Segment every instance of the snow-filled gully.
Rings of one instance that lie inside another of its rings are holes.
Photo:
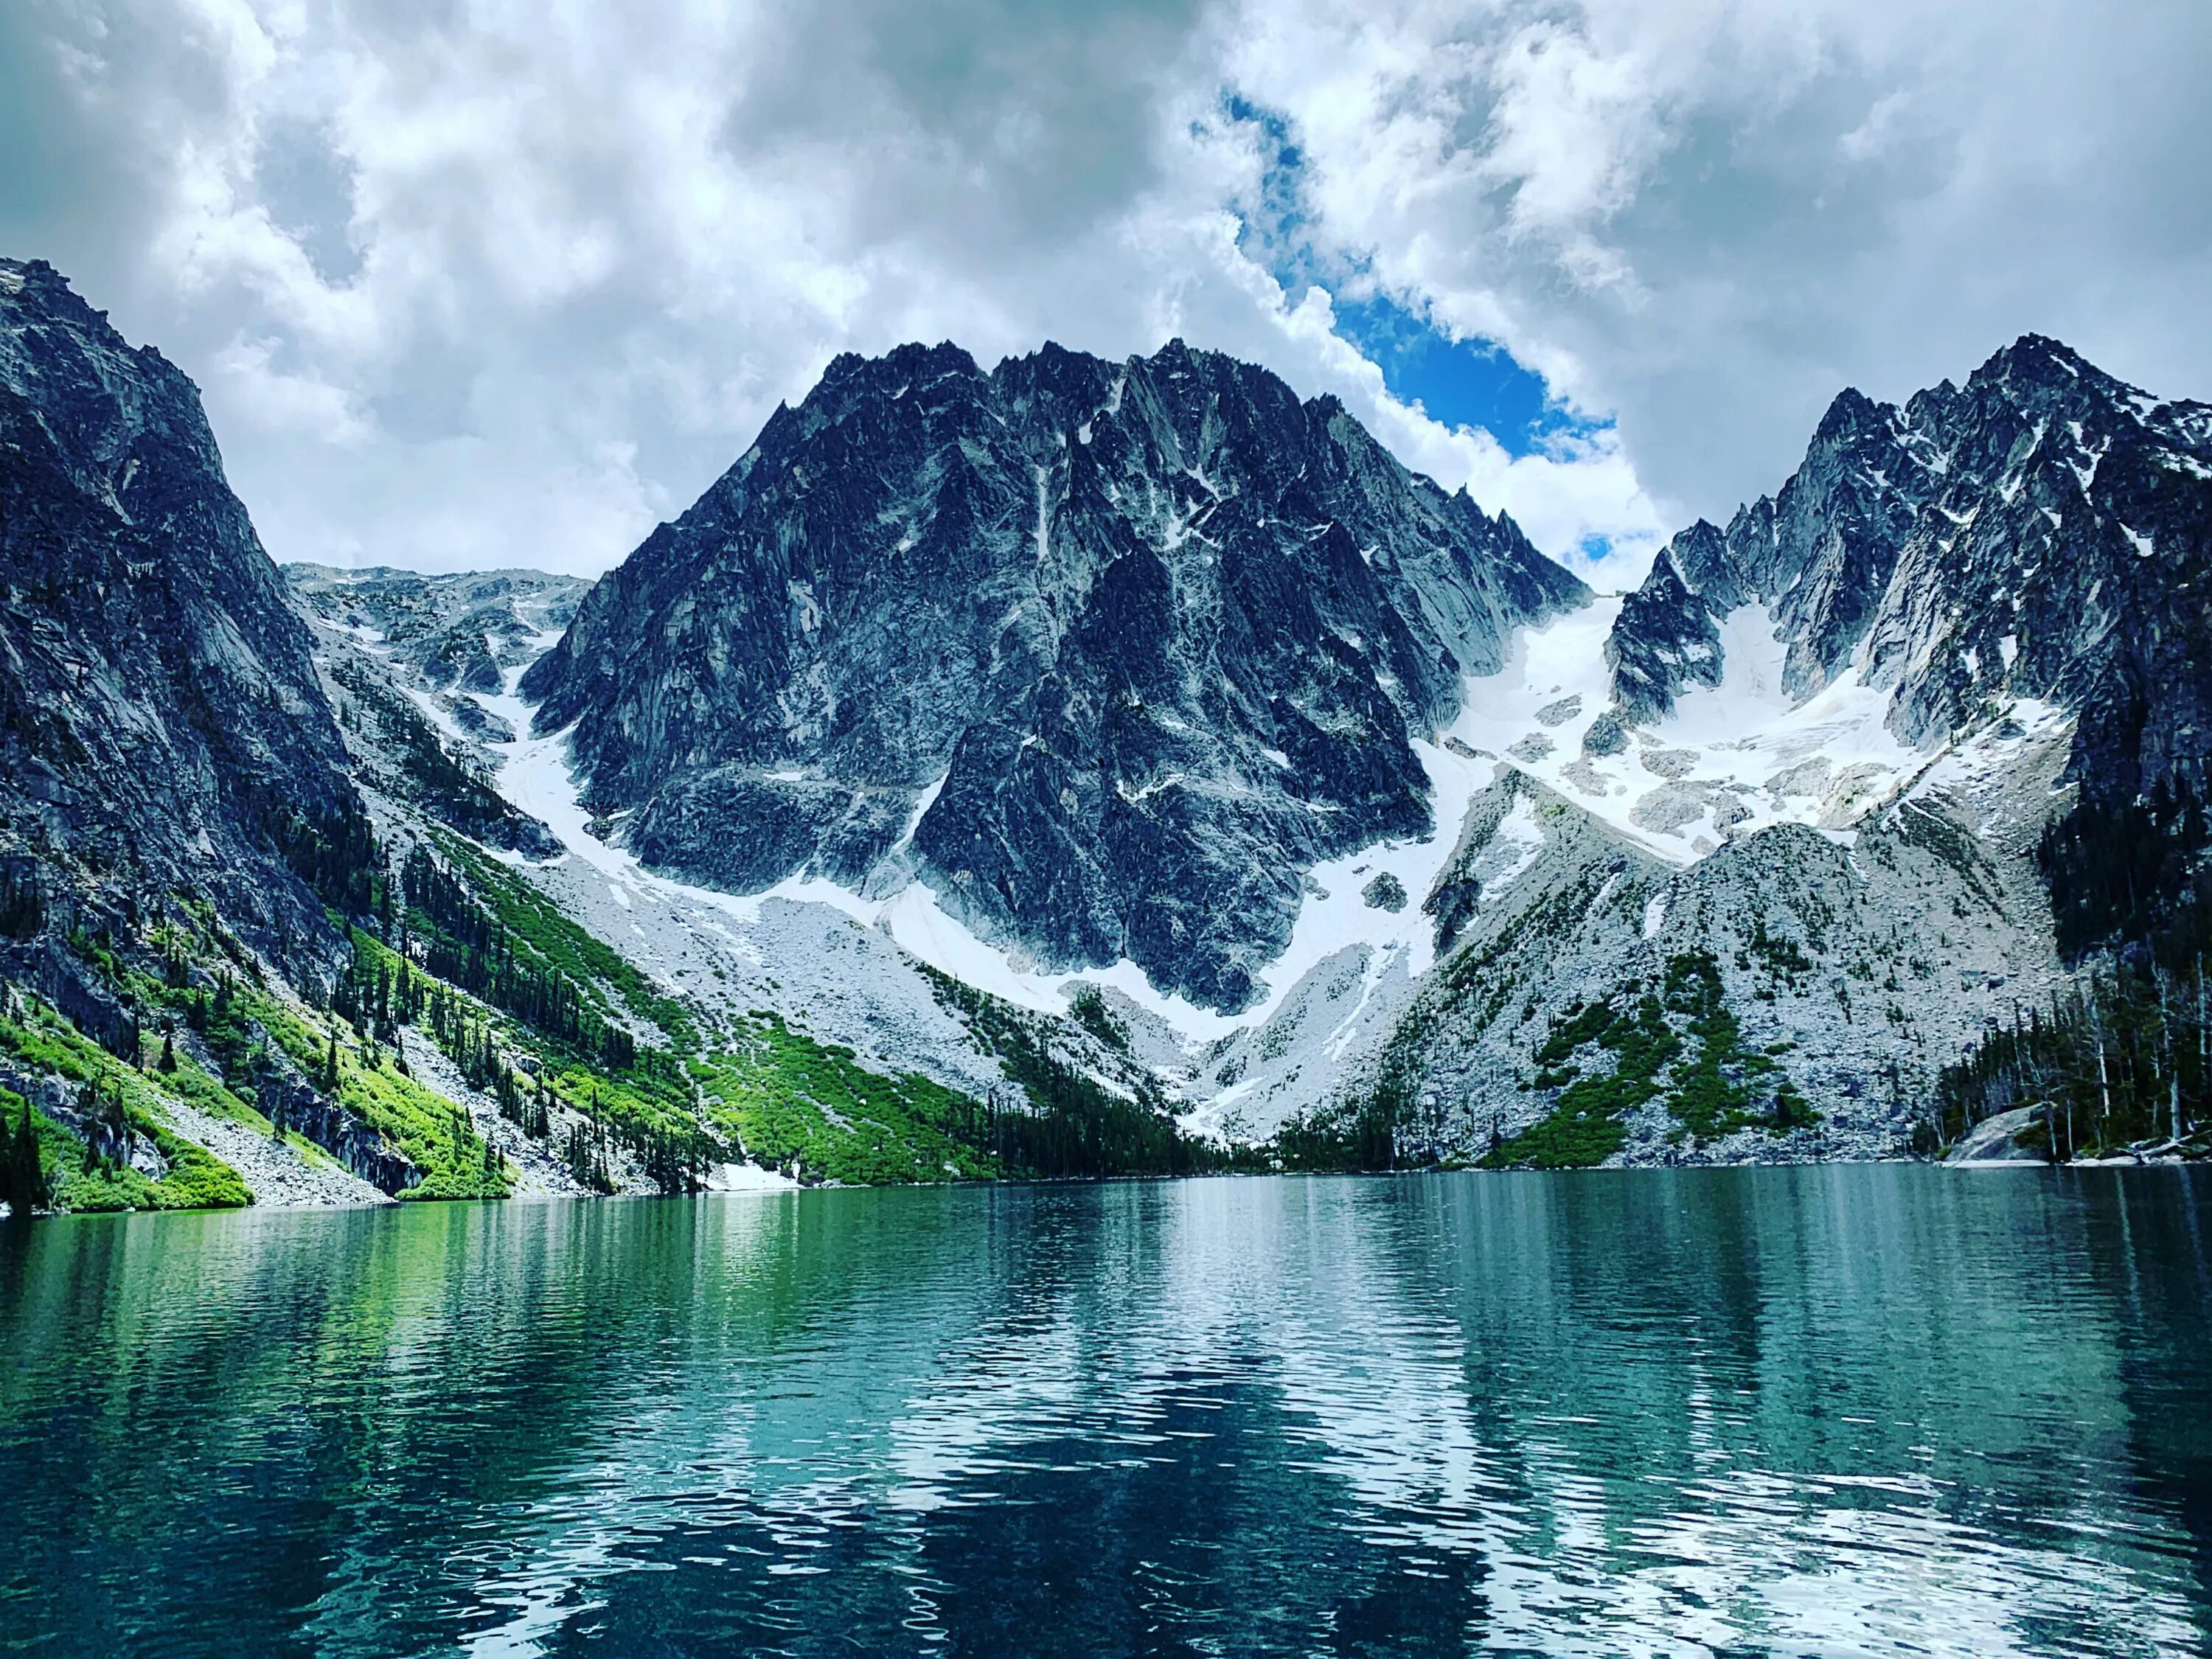
[[[1018,952],[987,942],[946,910],[933,886],[919,878],[874,898],[815,875],[794,875],[757,895],[732,896],[647,872],[633,855],[594,836],[568,771],[568,732],[530,736],[531,708],[515,694],[521,672],[510,670],[505,695],[481,700],[514,726],[516,739],[497,746],[500,793],[550,828],[574,859],[602,876],[618,905],[647,893],[702,932],[760,963],[756,931],[766,903],[821,906],[884,934],[917,960],[1018,1006],[1062,1014],[1079,984],[1113,989],[1172,1030],[1188,1050],[1265,1023],[1312,969],[1351,947],[1366,951],[1359,1005],[1332,1030],[1325,1046],[1340,1059],[1387,967],[1399,960],[1415,978],[1433,965],[1433,933],[1420,905],[1451,854],[1471,801],[1510,769],[1534,778],[1660,857],[1686,865],[1751,830],[1784,821],[1814,824],[1843,839],[1863,812],[1935,776],[1970,777],[1980,769],[1973,749],[1930,754],[1907,747],[1886,728],[1889,696],[1850,675],[1796,705],[1782,690],[1783,650],[1764,611],[1733,613],[1723,626],[1723,684],[1686,693],[1667,720],[1632,731],[1625,753],[1584,754],[1582,738],[1612,702],[1602,647],[1622,601],[1613,596],[1519,633],[1500,672],[1468,682],[1461,716],[1437,741],[1413,744],[1431,784],[1435,829],[1426,839],[1384,841],[1314,867],[1286,948],[1261,974],[1262,994],[1253,1006],[1231,1016],[1158,990],[1132,961],[1073,972],[1038,969]],[[1500,892],[1541,854],[1543,834],[1526,799],[1500,825],[1479,867],[1486,894]],[[1411,900],[1395,913],[1369,905],[1363,890],[1384,873],[1397,878]],[[898,847],[903,851],[943,780],[921,796]],[[2030,726],[2045,725],[2057,712],[2021,704]]]

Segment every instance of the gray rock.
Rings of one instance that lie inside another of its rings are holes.
[[[1947,1160],[1954,1164],[2045,1162],[2043,1153],[2020,1145],[2018,1138],[2036,1123],[2039,1109],[2033,1106],[2016,1109],[1990,1116],[1971,1128],[1951,1149]]]
[[[380,566],[354,571],[296,562],[283,571],[296,604],[315,629],[317,665],[333,702],[343,710],[345,741],[357,781],[374,796],[407,805],[485,844],[543,859],[559,855],[561,845],[547,827],[501,799],[492,779],[497,768],[488,746],[514,740],[508,720],[486,708],[477,697],[504,693],[508,677],[541,653],[546,637],[570,619],[588,584],[575,578],[519,569],[428,575]],[[409,692],[426,698],[450,723],[441,727]]]
[[[1581,793],[1597,798],[1623,793],[1623,786],[1608,780],[1596,770],[1586,756],[1562,768],[1562,777]]]
[[[1611,672],[1616,707],[1629,721],[1649,722],[1670,713],[1680,691],[1692,685],[1718,686],[1725,667],[1715,602],[1692,590],[1679,571],[1685,543],[1706,535],[1718,537],[1711,526],[1700,524],[1660,554],[1644,583],[1626,599],[1605,645],[1605,659]]]
[[[1408,902],[1408,895],[1402,883],[1396,876],[1386,872],[1376,876],[1362,890],[1363,901],[1370,907],[1394,913],[1402,911]]]
[[[303,822],[337,835],[360,813],[338,730],[312,661],[310,637],[224,473],[192,384],[152,348],[132,348],[46,263],[0,259],[0,853],[37,859],[52,896],[100,913],[178,889],[207,895],[252,942],[334,950],[320,903],[288,865],[279,838]]]
[[[1588,756],[1609,757],[1625,753],[1630,744],[1623,722],[1610,710],[1597,716],[1585,730],[1582,743],[1582,750]]]
[[[1669,783],[1651,790],[1638,798],[1630,811],[1631,821],[1636,825],[1668,834],[1705,817],[1711,797],[1708,791],[1680,783]]]
[[[1732,1162],[1893,1155],[1905,1144],[1938,1067],[1976,1041],[1990,1020],[2064,983],[2027,848],[2006,852],[1974,836],[1982,805],[1940,797],[1913,802],[1869,823],[1849,849],[1802,825],[1778,825],[1734,842],[1686,869],[1668,865],[1525,775],[1510,773],[1474,800],[1463,833],[1425,908],[1436,920],[1439,963],[1393,1011],[1395,1031],[1336,1082],[1340,1097],[1357,1100],[1382,1065],[1404,1097],[1436,1101],[1404,1126],[1408,1156],[1477,1156],[1551,1110],[1553,1093],[1531,1088],[1536,1050],[1556,1024],[1596,1000],[1628,1009],[1685,957],[1708,951],[1745,1051],[1765,1054],[1778,1067],[1759,1086],[1787,1078],[1823,1119],[1817,1129],[1784,1134],[1747,1129],[1703,1147],[1683,1145],[1668,1101],[1673,1074],[1631,1119],[1625,1162]],[[1496,860],[1498,826],[1526,799],[1544,842],[1534,859]],[[1504,882],[1484,878],[1485,867],[1512,872]]]
[[[978,932],[1061,968],[1133,959],[1158,984],[1219,1009],[1243,1006],[1291,932],[1304,868],[1381,837],[1431,831],[1425,779],[1409,740],[1449,722],[1464,677],[1501,666],[1512,627],[1585,600],[1582,585],[1534,550],[1516,526],[1400,466],[1332,398],[1303,403],[1271,374],[1176,343],[1156,356],[1115,364],[1051,347],[984,374],[957,347],[904,347],[878,361],[841,356],[799,410],[779,410],[752,448],[678,522],[661,526],[585,600],[567,636],[525,677],[541,732],[570,726],[589,805],[604,815],[629,807],[629,843],[655,864],[695,880],[747,891],[803,868],[860,886],[896,854]]]

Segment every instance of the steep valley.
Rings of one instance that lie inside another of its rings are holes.
[[[1255,1169],[1795,1161],[1937,1155],[1957,1142],[2021,1156],[2201,1156],[2212,1101],[2205,992],[2212,410],[2148,397],[2034,336],[1897,409],[1845,392],[1777,495],[1675,538],[1635,592],[1595,595],[1498,516],[1401,466],[1336,404],[1182,343],[1117,364],[1050,348],[986,372],[951,345],[840,360],[698,501],[596,584],[521,569],[448,575],[270,563],[228,485],[191,384],[149,349],[130,348],[46,266],[1,261],[0,1107],[11,1206],[146,1208]]]

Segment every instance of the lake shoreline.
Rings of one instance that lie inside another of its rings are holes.
[[[770,1198],[820,1192],[893,1192],[897,1191],[1151,1187],[1187,1182],[1303,1178],[1393,1180],[1440,1176],[1587,1176],[1613,1174],[1684,1174],[1759,1170],[1851,1169],[1917,1166],[1955,1171],[2162,1170],[2190,1168],[2207,1160],[2172,1155],[2087,1158],[2058,1164],[2038,1158],[1924,1158],[1908,1157],[1665,1164],[1620,1164],[1556,1170],[1425,1167],[1395,1170],[1224,1170],[1188,1173],[1022,1177],[878,1184],[794,1182],[706,1188],[692,1193],[621,1192],[607,1194],[526,1191],[499,1199],[472,1196],[342,1200],[311,1200],[191,1207],[40,1212],[30,1222],[124,1216],[322,1212],[464,1206],[498,1209],[566,1204],[583,1206],[721,1197]],[[12,1227],[16,1220],[0,1204],[0,1227]]]

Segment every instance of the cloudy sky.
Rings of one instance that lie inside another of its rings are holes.
[[[2120,375],[2165,393],[2212,396],[2211,8],[2202,1],[1511,0],[1436,6],[1387,0],[10,0],[0,8],[0,252],[51,259],[134,339],[154,342],[200,381],[234,480],[276,556],[442,568],[502,563],[599,571],[690,501],[839,350],[951,337],[987,365],[1046,340],[1119,356],[1178,336],[1269,364],[1305,394],[1335,390],[1409,463],[1513,514],[1547,551],[1632,576],[1666,532],[1777,485],[1840,386],[1893,398],[1972,365],[2024,330],[2057,334]]]

